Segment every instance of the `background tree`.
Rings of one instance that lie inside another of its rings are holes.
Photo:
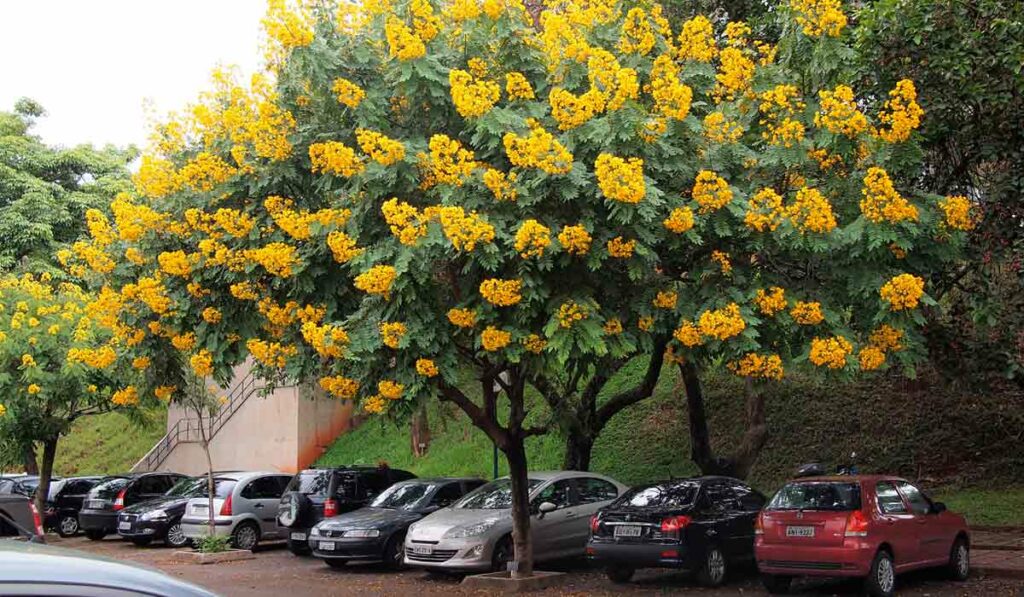
[[[912,82],[901,80],[879,112],[864,113],[853,90],[841,84],[857,58],[841,37],[847,19],[834,1],[798,3],[778,13],[782,38],[777,46],[756,40],[743,22],[716,29],[706,17],[671,25],[657,4],[556,2],[535,18],[516,2],[415,2],[288,11],[284,2],[272,1],[265,24],[274,83],[262,74],[243,86],[229,73],[217,73],[213,90],[164,125],[136,177],[138,197],[119,197],[111,207],[114,223],[95,218],[91,238],[67,262],[100,287],[111,333],[159,368],[186,359],[195,376],[226,380],[239,362],[251,356],[266,379],[313,380],[334,397],[358,401],[366,412],[410,412],[422,399],[454,402],[503,452],[509,462],[517,576],[532,573],[525,438],[546,432],[552,423],[529,411],[528,385],[582,408],[560,411],[590,416],[585,389],[615,361],[646,357],[655,378],[663,356],[682,367],[692,411],[701,407],[700,372],[720,362],[747,379],[750,432],[736,458],[715,457],[698,420],[693,433],[706,439],[693,457],[703,469],[747,474],[765,438],[763,391],[793,367],[836,376],[911,365],[922,356],[919,306],[930,303],[924,280],[958,254],[962,229],[972,217],[970,202],[918,193],[906,178],[919,154],[911,138],[921,116]],[[141,394],[172,396],[184,386],[147,375]]]

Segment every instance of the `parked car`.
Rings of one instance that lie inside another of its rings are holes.
[[[610,580],[621,583],[631,579],[637,568],[674,568],[696,573],[699,581],[706,586],[719,586],[725,581],[729,567],[734,563],[749,562],[754,558],[754,527],[756,518],[767,498],[743,482],[728,477],[706,476],[671,480],[633,488],[592,517],[590,523],[590,538],[586,550],[589,558],[603,566]]]
[[[0,543],[0,595],[48,595],[117,596],[144,595],[150,597],[216,597],[213,593],[159,571],[80,552],[51,546],[4,541]]]
[[[485,570],[504,570],[512,557],[511,481],[507,476],[485,485],[464,497],[452,507],[436,512],[409,526],[405,544],[405,564],[430,569],[460,571]],[[535,561],[583,555],[588,537],[590,516],[620,496],[628,488],[608,477],[586,471],[531,472],[528,479],[531,510],[533,514],[531,525]]]
[[[90,490],[79,513],[79,523],[88,538],[92,540],[102,540],[106,535],[117,532],[118,515],[121,510],[128,506],[162,496],[176,483],[186,476],[177,473],[155,472],[105,477]]]
[[[400,568],[404,560],[404,541],[409,525],[429,514],[451,505],[467,493],[483,485],[484,480],[467,478],[410,479],[396,483],[377,496],[367,507],[322,520],[310,530],[308,543],[313,555],[324,560],[331,567],[342,567],[350,561],[382,561],[394,568]]]
[[[189,498],[207,495],[208,483],[206,477],[183,477],[162,496],[127,506],[118,512],[117,534],[132,541],[136,546],[145,546],[156,540],[161,540],[170,547],[183,547],[191,541],[183,534],[181,522]]]
[[[0,495],[0,537],[18,537],[35,542],[44,542],[44,532],[40,515],[31,498],[16,493]]]
[[[0,494],[7,493],[19,494],[33,499],[40,482],[40,477],[36,475],[22,475],[16,478],[6,478],[4,483],[0,484]],[[60,481],[61,477],[51,477],[51,482]]]
[[[226,472],[217,474],[214,479],[215,487],[213,504],[214,512],[214,534],[229,537],[233,546],[239,549],[254,549],[262,540],[282,539],[286,536],[278,527],[275,520],[276,508],[286,487],[292,479],[291,475],[268,472]],[[209,500],[204,477],[200,497],[191,497],[187,502],[181,521],[182,534],[189,540],[194,540],[207,536],[209,529]]]
[[[67,477],[51,483],[44,514],[44,528],[54,530],[62,537],[70,537],[76,535],[79,530],[78,514],[88,493],[102,478],[97,475],[87,477]]]
[[[16,483],[30,476],[22,473],[20,474],[13,474],[0,476],[0,494],[8,494],[13,493],[13,490]]]
[[[875,475],[803,477],[787,483],[772,499],[758,517],[755,551],[764,586],[772,593],[786,592],[793,578],[799,576],[862,577],[868,594],[884,597],[894,594],[895,574],[918,568],[946,566],[955,580],[966,580],[969,570],[970,535],[964,518],[947,510],[944,504],[932,501],[914,485],[898,477]]]
[[[323,519],[359,509],[367,505],[378,495],[396,482],[416,478],[411,472],[383,467],[345,467],[304,470],[293,477],[280,499],[276,522],[287,535],[289,550],[298,556],[310,553],[308,538],[310,529]]]

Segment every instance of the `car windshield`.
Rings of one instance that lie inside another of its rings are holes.
[[[19,482],[14,485],[13,491],[25,496],[32,497],[35,493],[40,481],[38,478],[30,478]]]
[[[648,508],[671,509],[683,508],[689,506],[693,503],[699,488],[699,483],[690,481],[673,483],[666,483],[630,489],[609,507],[614,508]]]
[[[435,484],[421,483],[404,484],[399,484],[393,485],[380,494],[370,505],[377,508],[397,509],[408,510],[414,509],[433,489]]]
[[[506,509],[511,508],[512,502],[511,479],[503,478],[491,482],[470,493],[454,506],[455,508],[468,509]],[[543,481],[535,479],[528,479],[529,487],[528,491],[532,493]]]
[[[54,500],[63,488],[67,481],[63,480],[51,481],[51,483],[48,492],[48,500]]]
[[[860,484],[848,482],[798,482],[787,484],[776,494],[765,509],[772,510],[811,510],[844,511],[857,510],[861,508]]]
[[[326,495],[330,478],[329,470],[309,470],[304,471],[293,477],[286,488],[285,492],[297,492],[306,495]]]
[[[129,478],[119,477],[105,480],[96,485],[90,492],[91,497],[102,499],[113,499],[129,482]]]
[[[200,495],[205,487],[207,482],[206,478],[196,478],[184,477],[172,486],[164,495],[174,497],[174,496],[189,497]]]

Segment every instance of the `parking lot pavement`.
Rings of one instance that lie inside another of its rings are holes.
[[[329,568],[315,558],[294,556],[280,545],[260,549],[252,560],[202,566],[173,562],[173,550],[159,546],[140,548],[126,541],[111,537],[99,542],[90,541],[82,537],[64,539],[51,535],[46,538],[50,544],[158,568],[172,575],[200,585],[226,596],[273,596],[304,597],[394,595],[440,596],[477,595],[488,593],[463,590],[457,578],[432,575],[419,571],[390,572],[377,565],[355,565],[339,570]],[[703,589],[683,575],[662,571],[641,571],[629,585],[611,585],[600,572],[590,570],[582,563],[575,562],[543,567],[569,573],[566,584],[541,595],[608,595],[626,592],[637,595],[692,592],[705,596],[725,596],[765,594],[753,571],[739,571],[726,587],[713,590]],[[914,596],[962,596],[973,595],[1021,597],[1024,593],[1024,580],[985,578],[973,578],[965,583],[950,583],[934,573],[914,573],[900,578],[899,594]],[[861,594],[858,583],[802,582],[794,586],[794,594],[812,596]]]

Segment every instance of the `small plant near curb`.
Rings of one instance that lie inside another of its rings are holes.
[[[228,550],[228,537],[212,535],[208,535],[194,541],[195,550],[201,553],[220,553]]]

